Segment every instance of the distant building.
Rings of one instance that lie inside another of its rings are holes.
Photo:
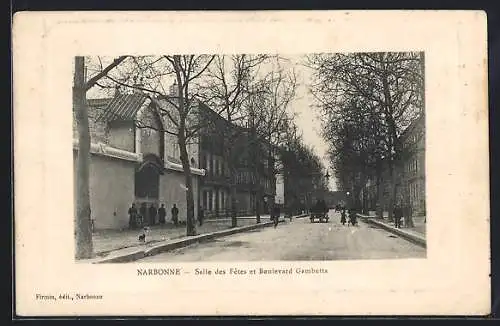
[[[425,204],[426,200],[425,195],[425,116],[421,115],[419,118],[412,122],[410,126],[402,133],[401,138],[406,153],[403,170],[400,176],[400,186],[398,190],[398,196],[400,196],[401,200],[411,205],[414,214],[425,215]]]
[[[274,192],[274,176],[268,173],[267,168],[270,161],[268,157],[261,158],[259,162],[255,162],[254,148],[248,145],[252,142],[249,130],[230,123],[205,104],[199,103],[199,113],[203,120],[208,121],[207,127],[200,130],[200,144],[199,159],[202,168],[206,170],[206,174],[200,181],[199,196],[201,205],[207,218],[230,217],[231,199],[231,183],[235,181],[236,195],[236,214],[240,216],[255,214],[257,200],[261,203],[261,213],[265,211],[266,200],[264,198],[272,196]],[[231,175],[224,151],[225,137],[233,137],[237,137],[231,141],[233,145],[232,151],[233,155],[231,165],[237,170],[233,181]],[[258,179],[256,174],[255,163],[257,163],[260,172]],[[261,151],[265,150],[264,142],[259,142]],[[260,192],[262,197],[257,196]]]
[[[343,191],[329,191],[325,193],[325,203],[326,201],[328,207],[332,208],[338,205],[344,206],[347,205],[347,193]]]
[[[396,173],[396,201],[410,205],[413,211],[413,215],[426,215],[425,180],[425,115],[422,114],[409,125],[400,136],[400,140],[403,145],[402,169]],[[387,162],[382,162],[380,166],[380,179],[378,180],[373,176],[369,178],[361,194],[365,200],[364,203],[369,210],[376,210],[378,202],[381,204],[381,209],[385,211],[389,210],[389,203],[391,187],[391,178],[387,164]]]

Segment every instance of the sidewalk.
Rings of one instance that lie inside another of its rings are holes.
[[[413,217],[415,227],[409,228],[401,227],[403,228],[395,228],[394,223],[390,223],[385,217],[382,219],[376,217],[372,215],[364,215],[358,214],[358,216],[368,223],[373,224],[390,232],[417,244],[421,246],[426,247],[426,242],[425,225],[424,221],[425,217]]]
[[[124,231],[104,232],[96,237],[95,243],[100,244],[103,249],[105,244],[110,248],[117,248],[104,251],[101,248],[100,254],[93,258],[79,261],[83,263],[121,263],[135,261],[142,258],[170,250],[187,246],[196,243],[219,237],[227,236],[232,234],[254,230],[260,228],[268,227],[274,225],[268,214],[261,216],[261,223],[257,224],[255,216],[253,218],[249,217],[238,218],[238,227],[232,228],[230,223],[231,219],[207,220],[202,227],[197,226],[198,235],[189,237],[185,235],[185,226],[174,228],[172,226],[154,227],[151,233],[153,238],[145,243],[139,243],[137,237],[130,231]],[[291,221],[281,216],[279,223],[285,223]],[[302,217],[304,216],[294,216],[294,218]],[[139,231],[135,231],[137,236]],[[175,232],[176,236],[172,236]],[[100,249],[93,249],[96,251]]]
[[[174,226],[170,221],[163,225],[156,225],[151,227],[146,237],[146,243],[141,243],[137,240],[141,230],[102,230],[94,232],[93,239],[94,253],[99,257],[103,257],[112,251],[131,248],[150,246],[158,242],[179,239],[186,236],[186,225]],[[202,226],[196,225],[196,230],[198,234],[204,234],[214,232],[231,228],[231,219],[213,219],[209,220],[205,220]],[[238,217],[238,226],[244,226],[256,223],[256,216],[249,216],[247,217]],[[269,215],[262,215],[261,218],[262,223],[269,221]]]
[[[413,216],[412,218],[414,223],[414,227],[410,228],[407,228],[403,226],[400,228],[406,230],[413,232],[416,232],[421,235],[425,237],[426,233],[426,229],[425,216]],[[381,219],[377,218],[374,214],[374,212],[370,212],[370,213],[369,217],[375,219],[380,222],[385,223],[390,226],[394,227],[394,223],[388,221],[388,213],[386,212],[383,213],[383,219]],[[403,224],[405,219],[401,219],[401,223]]]

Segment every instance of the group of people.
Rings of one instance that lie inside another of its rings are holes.
[[[342,225],[345,225],[347,223],[348,227],[350,225],[356,226],[357,224],[357,219],[356,210],[351,208],[346,213],[346,208],[344,207],[339,207],[339,209],[341,213],[341,221]],[[347,219],[348,217],[348,221]]]
[[[146,203],[142,203],[138,210],[134,202],[128,210],[129,218],[129,228],[132,229],[140,228],[146,225],[150,226],[156,224],[156,218],[158,217],[159,224],[165,224],[167,215],[165,205],[163,204],[158,208],[155,207],[154,203],[151,204],[149,208],[148,208]],[[178,225],[178,217],[179,211],[175,203],[171,210],[173,224]]]
[[[412,221],[410,217],[412,216],[412,210],[411,205],[404,205],[398,202],[395,206],[393,211],[394,223],[395,228],[401,228],[402,224],[402,219],[404,219],[404,226],[407,227],[412,227]]]

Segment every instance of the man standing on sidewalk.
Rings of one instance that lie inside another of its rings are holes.
[[[138,226],[140,227],[144,226],[144,225],[147,221],[147,208],[146,203],[143,202],[139,210],[140,216],[140,222]]]
[[[172,220],[175,226],[179,225],[178,224],[178,213],[179,211],[177,207],[176,208],[176,204],[174,204],[171,210],[172,216]]]
[[[161,204],[161,206],[158,210],[159,223],[161,224],[165,224],[166,212],[166,208],[165,210],[164,204]]]
[[[154,225],[156,220],[157,210],[153,203],[152,203],[149,209],[149,223],[150,225]]]
[[[137,225],[137,210],[134,203],[131,204],[133,205],[129,208],[128,212],[129,216],[129,228],[131,229],[135,229]]]
[[[198,218],[199,226],[202,226],[203,222],[204,214],[203,208],[200,206],[198,210]]]
[[[401,220],[403,214],[401,204],[399,203],[397,203],[394,209],[394,218],[395,228],[400,228]]]

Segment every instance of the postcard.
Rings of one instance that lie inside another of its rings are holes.
[[[409,315],[487,315],[490,311],[488,116],[486,14],[479,11],[323,11],[159,12],[20,12],[14,16],[13,39],[15,215],[14,219],[15,311],[19,317],[42,316]]]

